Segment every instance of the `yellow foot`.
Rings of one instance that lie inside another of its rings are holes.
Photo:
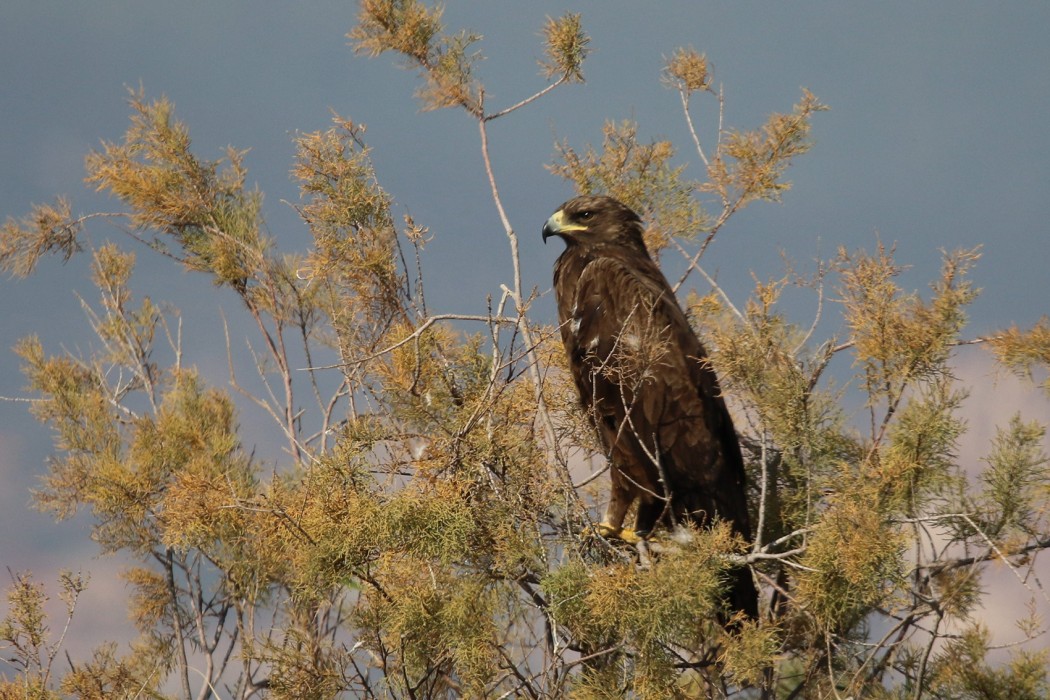
[[[621,528],[615,527],[607,523],[603,522],[596,526],[597,534],[607,539],[617,539],[630,544],[636,544],[644,539],[646,533],[639,533],[629,528]]]

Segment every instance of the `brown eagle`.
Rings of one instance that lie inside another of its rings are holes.
[[[545,222],[542,239],[559,235],[567,245],[554,266],[554,284],[562,338],[582,404],[592,418],[611,461],[611,492],[606,514],[599,528],[602,535],[632,541],[647,537],[658,523],[671,527],[688,521],[702,527],[720,519],[729,522],[734,532],[749,542],[751,538],[743,462],[735,430],[707,356],[663,273],[645,248],[641,218],[623,203],[606,196],[580,196],[565,203]],[[757,617],[757,593],[749,572],[745,567],[734,570],[728,600],[733,609]],[[625,516],[635,500],[638,504],[634,531],[623,527]]]

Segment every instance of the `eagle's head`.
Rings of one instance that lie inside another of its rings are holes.
[[[560,236],[569,246],[601,244],[640,246],[644,249],[642,236],[643,230],[640,217],[631,209],[614,198],[606,196],[580,196],[566,202],[545,222],[542,232],[544,242],[551,236]]]

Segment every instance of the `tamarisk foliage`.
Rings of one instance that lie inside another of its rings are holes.
[[[1050,542],[1044,427],[1018,416],[1005,420],[974,478],[956,451],[965,388],[952,375],[952,357],[983,341],[1010,371],[1038,376],[1050,359],[1048,323],[977,339],[965,336],[967,306],[977,293],[968,276],[979,251],[950,251],[925,295],[901,289],[892,249],[842,250],[812,277],[760,281],[748,299],[732,300],[702,269],[703,254],[738,210],[786,195],[789,163],[808,150],[812,118],[824,108],[811,93],[751,131],[722,126],[723,91],[712,81],[706,57],[688,48],[672,52],[662,79],[679,99],[692,141],[683,155],[668,141],[643,142],[636,123],[608,121],[600,147],[557,143],[551,170],[582,193],[609,192],[645,215],[651,249],[685,262],[678,288],[708,346],[736,416],[749,472],[755,542],[741,543],[724,527],[655,538],[649,553],[593,534],[604,490],[603,456],[569,379],[554,325],[531,310],[537,293],[521,278],[518,243],[489,160],[488,122],[518,115],[552,89],[583,81],[589,41],[577,14],[549,20],[542,30],[544,88],[494,111],[478,73],[478,33],[446,31],[439,9],[411,0],[364,0],[350,38],[356,51],[374,56],[392,52],[420,74],[422,108],[458,110],[476,125],[493,204],[504,227],[512,274],[485,314],[473,316],[429,308],[424,297],[427,241],[443,233],[395,213],[398,208],[377,180],[364,126],[338,116],[330,129],[297,136],[298,211],[314,242],[308,251],[282,255],[265,232],[260,193],[247,187],[241,151],[203,160],[169,101],[131,93],[131,124],[122,142],[104,144],[87,159],[87,182],[121,202],[120,210],[75,217],[65,197],[6,224],[0,234],[0,268],[29,276],[43,254],[90,255],[96,290],[85,306],[98,343],[90,354],[48,350],[33,336],[18,343],[35,415],[53,431],[56,450],[35,502],[61,518],[86,508],[100,549],[131,555],[129,612],[141,635],[128,649],[105,644],[89,659],[66,659],[43,611],[46,590],[26,573],[14,576],[0,633],[6,651],[0,698],[218,698],[443,697],[1038,698],[1049,692],[1044,654],[1020,649],[993,663],[988,630],[981,624],[982,575],[993,563],[1016,574],[1018,594],[1044,596],[1031,567]],[[181,328],[177,309],[137,293],[134,252],[113,242],[94,245],[87,233],[101,217],[118,222],[138,254],[166,256],[234,296],[255,330],[245,357],[228,338],[199,338]],[[763,593],[761,620],[722,627],[719,620],[725,570],[748,564]],[[811,288],[824,317],[841,314],[839,335],[815,339],[813,319],[793,322],[777,306],[785,288]],[[244,443],[238,420],[254,406],[280,435],[281,450],[267,455]],[[228,348],[230,376],[209,378],[183,360],[184,342]],[[690,111],[698,99],[717,109],[717,138],[704,144]],[[848,420],[841,403],[848,387],[863,394],[866,417],[860,428]],[[87,579],[69,574],[60,583],[70,622]],[[844,390],[829,380],[829,362],[846,357],[855,377]],[[1034,618],[1019,627],[1022,638],[1046,634],[1045,623]]]

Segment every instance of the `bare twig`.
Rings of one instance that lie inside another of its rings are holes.
[[[683,89],[678,90],[682,105],[684,115],[689,132],[699,156],[705,167],[709,167],[709,162],[703,149],[698,135],[692,120],[689,108],[689,99],[687,91]]]
[[[554,82],[548,85],[536,93],[498,112],[484,116],[481,121],[490,121],[499,118],[519,109],[542,97],[556,88],[568,81],[568,75],[562,75]]]

